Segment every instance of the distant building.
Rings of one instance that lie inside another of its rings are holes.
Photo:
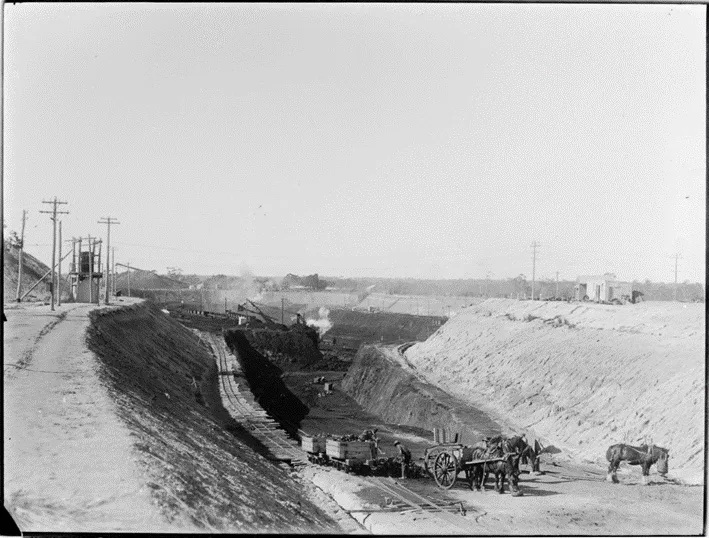
[[[602,275],[582,276],[577,277],[575,288],[575,295],[577,300],[582,300],[586,298],[593,301],[610,301],[614,299],[622,300],[624,297],[629,300],[632,296],[632,287],[631,283],[627,282],[618,281],[615,274],[611,273],[606,273]]]

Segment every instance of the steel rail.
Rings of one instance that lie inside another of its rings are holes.
[[[273,418],[255,402],[252,406],[242,397],[238,397],[244,394],[232,377],[233,372],[229,370],[229,362],[224,349],[211,333],[200,333],[199,338],[211,348],[213,354],[217,360],[223,392],[237,418],[277,457],[282,456],[296,462],[304,462],[306,458],[302,451],[293,446],[293,442],[289,442],[285,437],[286,433]]]
[[[370,477],[369,482],[384,492],[394,496],[407,505],[418,511],[423,511],[444,522],[450,524],[469,534],[472,528],[463,524],[459,517],[449,512],[449,509],[444,506],[438,505],[391,479],[389,483],[384,482]],[[420,502],[431,507],[428,509],[423,507]],[[412,501],[411,497],[415,498]]]

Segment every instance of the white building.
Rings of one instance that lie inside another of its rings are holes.
[[[623,298],[630,299],[632,296],[632,287],[631,283],[618,281],[615,274],[610,273],[606,273],[602,275],[584,276],[577,277],[576,286],[575,284],[576,299],[579,300],[586,298],[593,301],[610,301],[614,299],[622,300]]]

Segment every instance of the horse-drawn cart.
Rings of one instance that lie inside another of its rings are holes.
[[[433,476],[436,483],[440,488],[447,489],[452,488],[455,483],[460,472],[465,471],[466,480],[470,482],[472,488],[472,480],[476,470],[482,471],[485,464],[497,463],[505,461],[507,457],[501,456],[486,456],[483,458],[475,457],[481,455],[469,447],[465,447],[462,445],[438,445],[435,457],[429,471]]]

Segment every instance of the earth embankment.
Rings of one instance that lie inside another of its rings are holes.
[[[251,344],[246,331],[234,329],[224,331],[224,340],[239,361],[256,401],[273,417],[280,422],[284,429],[292,434],[296,434],[300,421],[308,414],[308,407],[297,398],[287,387],[281,377],[282,370],[256,350]],[[279,335],[278,331],[269,331],[273,335]]]
[[[502,431],[500,426],[482,412],[436,387],[421,381],[409,370],[399,363],[397,346],[381,347],[367,346],[360,349],[342,383],[342,389],[355,399],[364,409],[390,423],[408,425],[430,430],[435,427],[462,434],[462,440],[467,443],[475,442],[488,435],[499,435]]]
[[[704,304],[646,303],[619,306],[552,302],[526,302],[492,299],[467,309],[451,320],[426,341],[412,346],[404,354],[412,366],[433,383],[467,402],[485,407],[505,418],[520,431],[528,431],[580,458],[601,463],[608,445],[619,442],[637,443],[646,440],[670,449],[670,476],[692,483],[702,482],[704,474],[705,383],[705,319]]]
[[[148,488],[168,521],[187,519],[191,526],[209,532],[332,532],[338,529],[332,520],[305,498],[302,491],[285,470],[270,462],[249,448],[248,433],[235,427],[227,429],[214,414],[218,399],[210,397],[217,390],[213,358],[195,335],[155,307],[143,302],[132,307],[94,313],[88,339],[90,349],[99,357],[101,377],[118,403],[119,414],[135,437],[135,452],[144,470]]]

